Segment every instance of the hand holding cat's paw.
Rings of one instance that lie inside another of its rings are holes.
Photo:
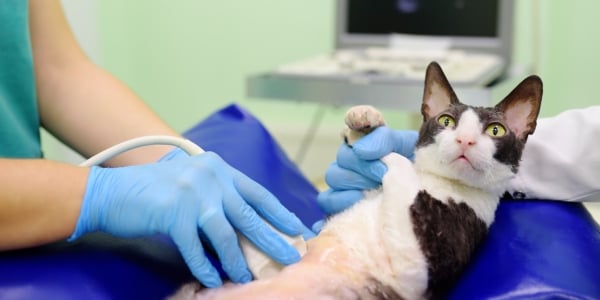
[[[349,207],[362,198],[362,191],[375,188],[381,185],[381,179],[386,170],[385,164],[378,160],[365,161],[360,159],[356,156],[351,148],[344,144],[340,146],[337,155],[337,162],[332,163],[326,171],[325,179],[330,189],[320,193],[317,198],[317,202],[323,211],[328,214],[335,214]],[[339,166],[340,161],[345,166]]]
[[[327,170],[325,175],[325,179],[330,188],[337,190],[363,190],[375,188],[381,184],[381,180],[388,168],[379,159],[392,152],[397,153],[412,160],[414,149],[418,136],[417,131],[401,130],[394,130],[387,127],[378,127],[374,131],[358,140],[351,148],[345,145],[340,146],[337,153],[336,160]]]
[[[351,206],[362,197],[362,191],[375,188],[381,185],[381,181],[388,168],[379,159],[391,152],[395,152],[412,160],[414,148],[418,137],[417,131],[401,130],[395,130],[382,126],[356,141],[352,148],[342,144],[337,153],[336,161],[326,170],[325,179],[330,189],[319,194],[317,201],[321,208],[328,214],[333,214],[341,211]]]
[[[353,151],[358,158],[364,160],[372,160],[379,159],[388,154],[394,152],[413,160],[414,150],[418,137],[418,132],[413,130],[395,130],[388,127],[382,126],[357,141],[353,146]]]

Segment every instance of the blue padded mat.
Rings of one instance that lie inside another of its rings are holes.
[[[546,299],[550,298],[585,299],[600,299],[600,232],[597,225],[580,203],[537,201],[502,201],[489,235],[449,298],[454,299]],[[162,299],[176,290],[183,283],[193,279],[169,238],[162,236],[125,240],[98,233],[87,235],[73,243],[62,242],[32,249],[0,253],[0,299]],[[231,105],[216,112],[183,134],[207,150],[217,152],[229,163],[265,186],[309,226],[324,216],[315,203],[317,191],[289,159],[257,119],[238,105]]]
[[[585,207],[579,203],[556,202],[539,200],[521,201],[503,200],[496,213],[496,218],[485,241],[453,292],[450,299],[600,299],[600,229]]]
[[[235,105],[230,105],[209,117],[191,129],[184,133],[186,137],[201,146],[204,150],[216,152],[227,162],[261,184],[278,197],[284,205],[310,227],[314,223],[324,217],[315,200],[318,192],[312,184],[304,177],[299,169],[286,155],[270,134],[258,120],[248,112],[239,106]]]
[[[185,264],[169,239],[163,236],[127,240],[116,238],[100,233],[87,235],[73,243],[61,242],[32,249],[0,253],[0,299],[163,299],[174,292],[180,285],[193,279]],[[288,157],[259,121],[247,111],[236,105],[230,105],[216,112],[183,134],[209,152],[214,151],[230,164],[266,187],[309,226],[324,216],[316,204],[317,191]],[[218,263],[213,258],[213,263],[219,268]]]

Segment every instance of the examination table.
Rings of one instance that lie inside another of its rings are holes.
[[[520,201],[503,199],[497,211],[495,223],[491,226],[489,234],[468,268],[450,295],[450,299],[600,299],[600,229],[582,204],[536,200]],[[172,243],[167,237],[161,235],[131,240],[120,239],[94,232],[73,243],[62,242],[27,250],[0,252],[0,299],[162,299],[193,278]],[[219,110],[188,131],[184,135],[205,149],[219,154],[229,163],[265,186],[309,226],[324,216],[314,202],[317,191],[288,158],[276,142],[258,120],[240,106],[234,104]]]

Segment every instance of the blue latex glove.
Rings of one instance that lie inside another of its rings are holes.
[[[150,164],[118,168],[106,168],[92,167],[89,175],[80,215],[74,232],[69,240],[73,240],[88,232],[101,231],[120,237],[137,237],[162,233],[171,237],[195,277],[207,287],[215,287],[222,284],[219,274],[206,257],[199,236],[199,231],[206,236],[215,250],[225,271],[234,282],[246,282],[252,279],[241,251],[234,229],[242,233],[260,249],[279,263],[288,264],[299,261],[300,254],[264,223],[259,215],[279,230],[289,235],[309,234],[310,230],[304,226],[298,218],[283,207],[275,197],[260,185],[226,163],[217,155],[210,151],[197,156],[185,157]]]
[[[353,146],[341,145],[337,153],[336,161],[326,170],[325,179],[329,189],[319,194],[317,200],[320,207],[328,214],[335,214],[351,206],[363,197],[363,190],[375,188],[381,185],[382,176],[387,172],[387,167],[379,159],[392,152],[398,153],[412,160],[414,155],[414,150],[418,135],[418,131],[406,130],[396,130],[385,127],[380,127],[355,142]],[[317,222],[313,227],[313,231],[319,231],[323,222]]]

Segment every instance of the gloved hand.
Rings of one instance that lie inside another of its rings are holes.
[[[336,162],[332,163],[326,171],[325,178],[326,182],[330,188],[318,195],[318,205],[328,214],[335,214],[351,206],[363,197],[362,191],[378,187],[381,183],[382,178],[388,169],[379,159],[393,151],[413,160],[414,149],[418,136],[418,132],[410,130],[395,130],[384,126],[376,129],[372,132],[356,141],[352,147],[342,144],[337,153]],[[313,231],[319,231],[323,222],[317,222],[313,227]]]
[[[259,215],[279,230],[289,235],[312,234],[296,216],[283,207],[275,197],[260,185],[226,163],[212,151],[191,157],[185,157],[149,164],[117,168],[106,168],[92,167],[89,175],[79,218],[74,232],[69,240],[73,240],[88,232],[101,231],[120,237],[137,237],[159,233],[167,234],[172,238],[195,277],[207,287],[215,287],[222,284],[219,274],[206,257],[199,236],[199,230],[207,237],[218,255],[224,270],[234,282],[246,282],[252,279],[241,251],[234,229],[238,230],[259,248],[279,263],[286,264],[297,262],[300,258],[299,253],[263,222]]]

